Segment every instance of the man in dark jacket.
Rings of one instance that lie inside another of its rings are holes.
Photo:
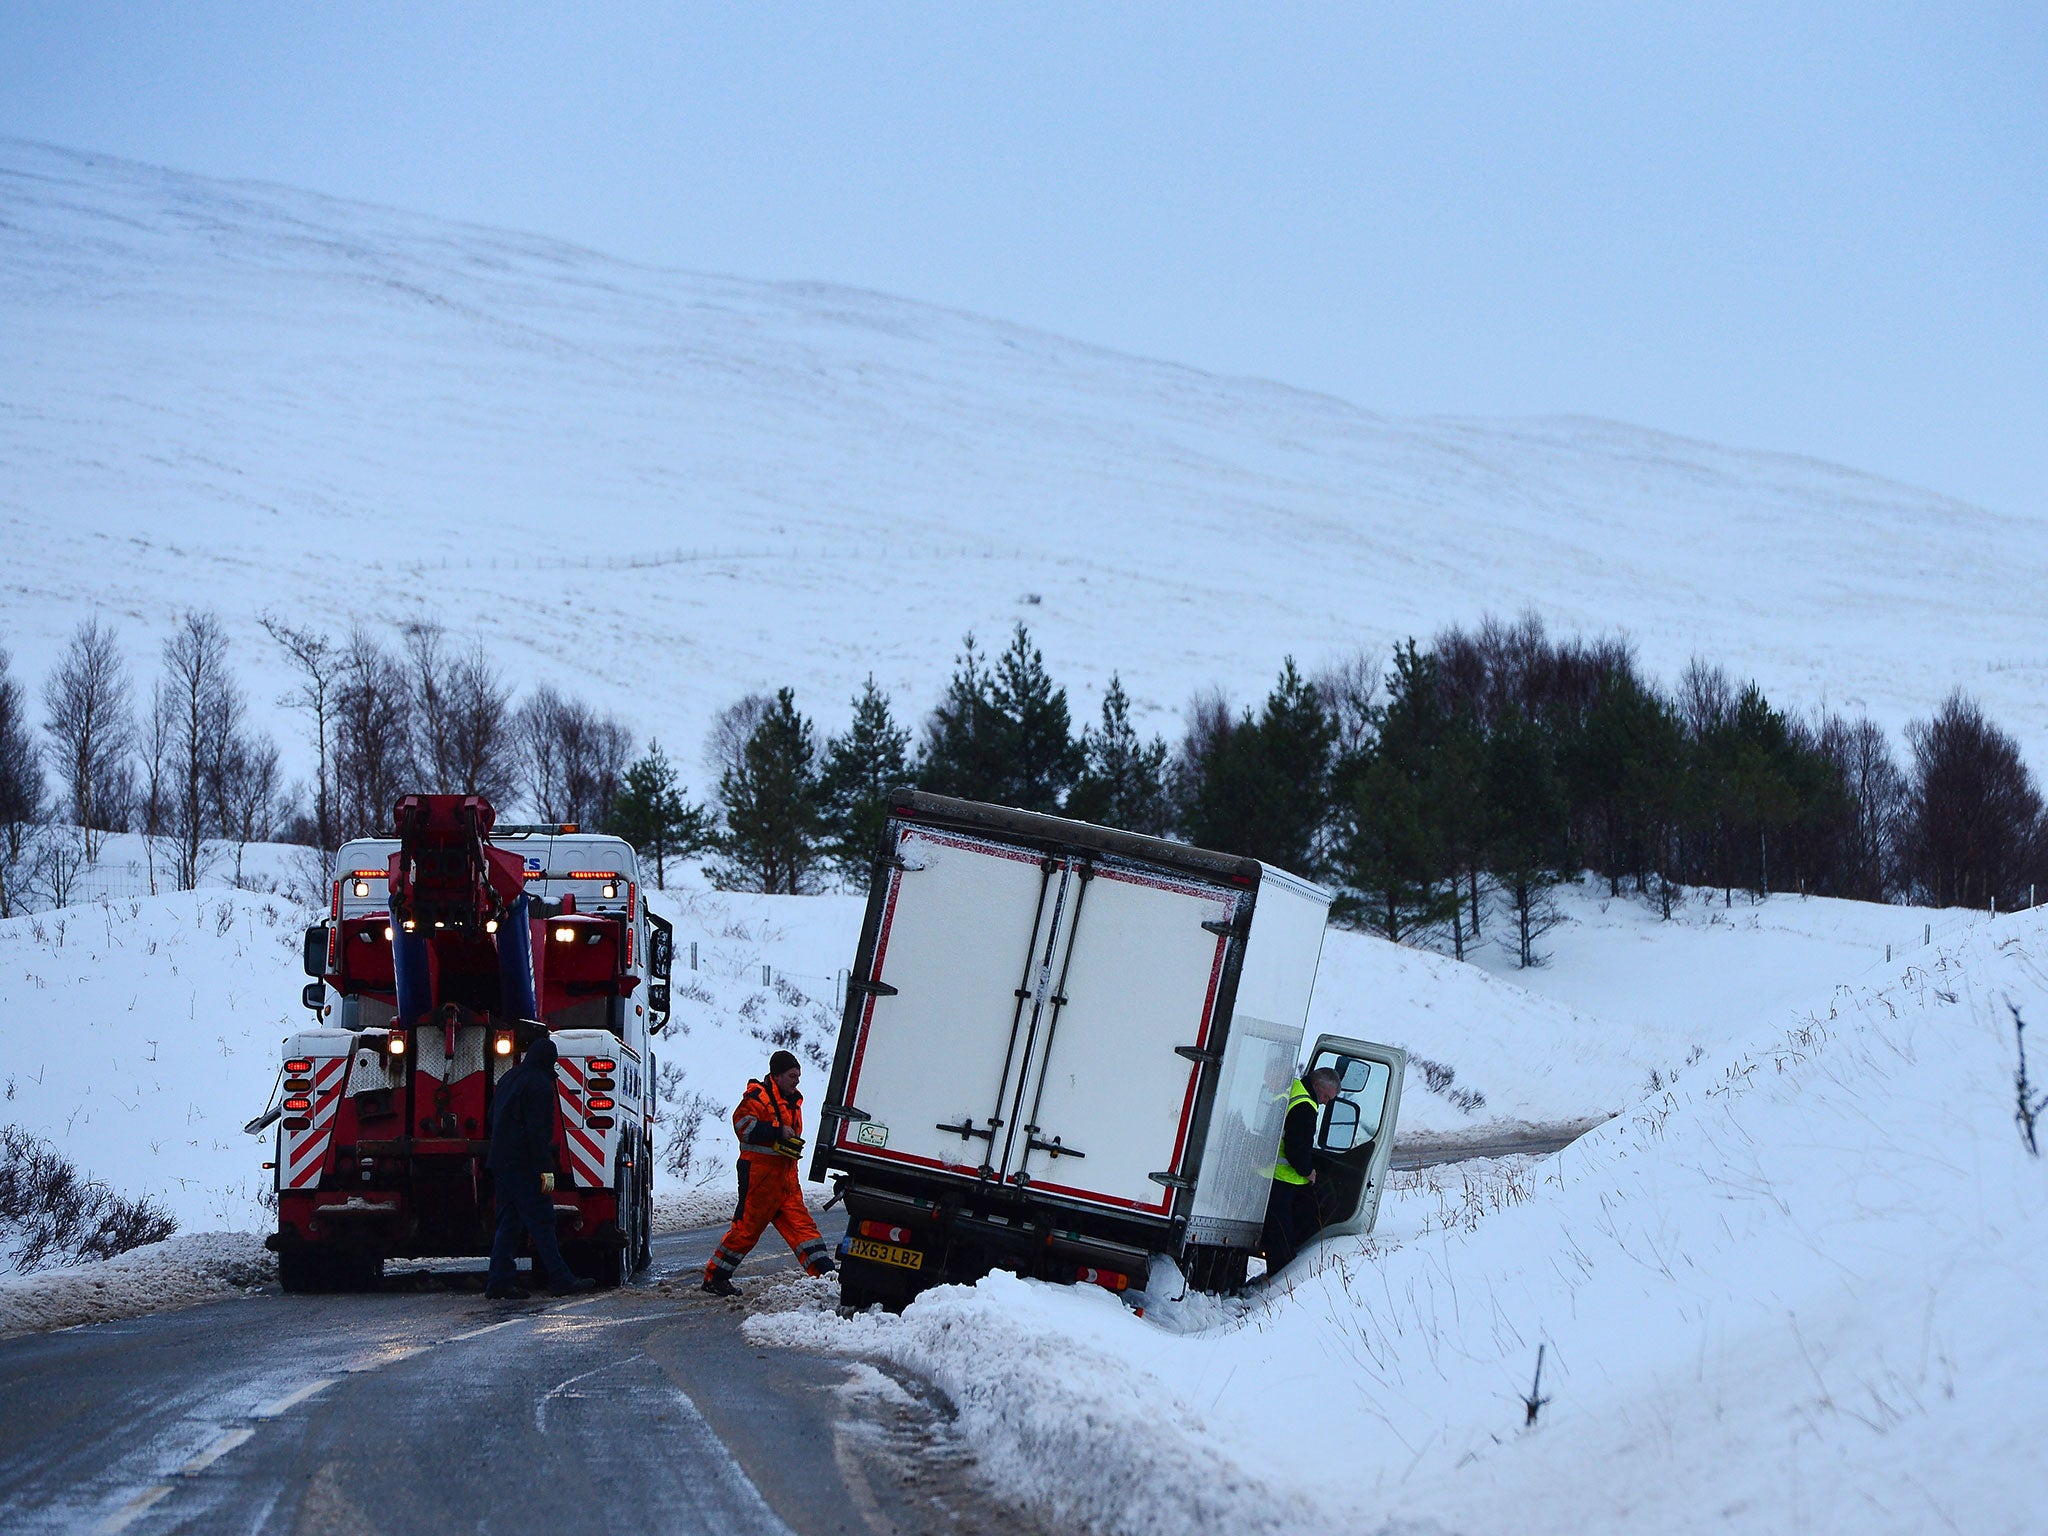
[[[551,1292],[557,1296],[595,1288],[595,1280],[579,1280],[565,1263],[556,1241],[553,1203],[544,1179],[554,1169],[558,1050],[552,1040],[543,1035],[496,1085],[489,1162],[494,1176],[498,1217],[485,1294],[494,1299],[525,1299],[529,1293],[514,1283],[516,1253],[522,1231],[531,1237],[539,1266],[548,1275]]]
[[[1273,1185],[1266,1217],[1263,1242],[1268,1276],[1276,1275],[1323,1224],[1317,1197],[1314,1146],[1322,1108],[1336,1098],[1341,1082],[1336,1072],[1320,1067],[1291,1083],[1280,1148],[1273,1171]]]

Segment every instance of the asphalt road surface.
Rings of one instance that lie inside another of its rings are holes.
[[[1015,1515],[987,1502],[970,1480],[971,1456],[921,1389],[847,1360],[751,1345],[740,1334],[741,1309],[693,1290],[717,1234],[713,1229],[657,1239],[653,1267],[634,1287],[559,1301],[489,1302],[479,1292],[481,1272],[391,1278],[375,1295],[261,1296],[0,1343],[0,1532],[28,1533],[333,1533],[339,1536],[627,1532],[715,1536],[962,1536],[1027,1529]],[[790,1272],[791,1258],[771,1233],[739,1278]]]

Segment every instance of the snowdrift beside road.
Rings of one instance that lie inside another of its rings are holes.
[[[254,1232],[209,1232],[177,1236],[123,1253],[111,1259],[14,1278],[0,1278],[0,1337],[97,1323],[224,1299],[275,1281],[275,1261]]]
[[[1744,1047],[1707,1058],[1550,1162],[1534,1197],[1477,1223],[1389,1245],[1341,1240],[1304,1259],[1233,1324],[1189,1337],[1135,1320],[1104,1295],[999,1279],[927,1294],[898,1321],[872,1316],[840,1324],[820,1308],[753,1320],[755,1337],[863,1348],[957,1386],[961,1417],[1013,1494],[1119,1533],[1291,1526],[1290,1499],[1313,1496],[1322,1530],[1592,1531],[2019,1532],[2034,1529],[2048,1411],[2031,1342],[2048,1336],[2048,1163],[2028,1158],[2014,1129],[2012,1005],[2048,1020],[2048,918],[2030,913],[1976,930],[1952,950],[1895,966],[1872,987],[1844,987],[1793,1025],[1759,1030]],[[1087,1425],[1088,1455],[1044,1433],[1036,1403],[1063,1403]],[[1538,1425],[1523,1427],[1538,1346],[1547,1356]]]

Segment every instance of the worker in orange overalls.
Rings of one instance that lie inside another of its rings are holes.
[[[776,1051],[770,1060],[768,1074],[749,1084],[732,1118],[740,1143],[738,1174],[739,1197],[734,1220],[705,1269],[701,1290],[726,1298],[739,1294],[731,1276],[771,1224],[784,1237],[810,1274],[822,1277],[836,1270],[819,1230],[806,1208],[800,1186],[797,1161],[803,1149],[801,1096],[797,1089],[802,1066],[789,1051]]]

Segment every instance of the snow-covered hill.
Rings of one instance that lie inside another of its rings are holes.
[[[708,715],[740,692],[788,682],[830,724],[870,669],[910,715],[931,703],[964,629],[991,639],[1026,618],[1083,709],[1118,668],[1151,726],[1171,732],[1192,689],[1219,681],[1243,700],[1264,693],[1284,652],[1305,663],[1532,604],[1562,627],[1625,627],[1667,677],[1697,650],[1757,676],[1781,702],[1866,707],[1893,728],[1963,681],[2039,755],[2048,738],[2048,650],[2032,642],[2048,560],[2048,527],[1820,463],[1720,448],[1601,421],[1397,420],[1266,382],[1220,378],[873,293],[655,271],[554,242],[259,185],[221,182],[9,140],[0,144],[0,638],[33,682],[88,610],[113,616],[140,662],[182,606],[217,607],[260,707],[286,682],[254,620],[262,608],[338,630],[424,611],[489,640],[515,681],[567,683],[663,739],[693,768]]]

